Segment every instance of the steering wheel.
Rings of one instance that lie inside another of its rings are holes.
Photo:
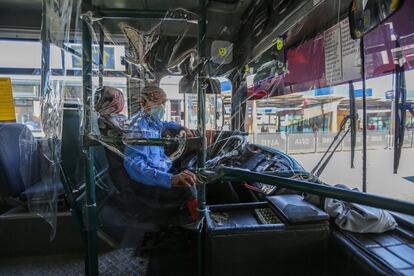
[[[187,132],[186,134],[185,130],[180,130],[179,134],[178,135],[179,141],[178,145],[177,150],[168,155],[169,159],[172,161],[174,161],[179,158],[186,152],[187,144]]]
[[[237,135],[232,135],[234,136],[227,137],[218,142],[213,144],[211,149],[216,155],[210,159],[206,163],[206,168],[213,168],[220,164],[223,161],[238,156],[247,144],[247,140],[243,136]],[[220,147],[218,150],[214,147]]]

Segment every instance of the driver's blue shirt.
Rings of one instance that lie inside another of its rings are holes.
[[[130,178],[135,181],[150,186],[159,186],[167,188],[171,188],[172,174],[168,172],[172,166],[172,162],[165,153],[163,147],[159,146],[126,145],[125,150],[124,166]],[[129,126],[129,132],[136,138],[161,138],[161,134],[165,129],[180,130],[180,125],[174,122],[164,122],[156,119],[145,113],[141,112],[134,116]]]

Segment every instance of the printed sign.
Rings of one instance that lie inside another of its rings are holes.
[[[350,35],[349,22],[347,18],[324,32],[325,59],[325,73],[326,79],[329,85],[333,85],[338,83],[361,78],[361,65],[359,49],[359,40],[353,40]]]
[[[355,89],[354,92],[355,97],[362,97],[363,95],[363,90],[361,89]],[[372,88],[366,88],[365,91],[367,97],[371,97],[372,95]]]
[[[341,51],[340,30],[337,24],[331,28],[324,32],[325,59],[325,72],[327,83],[330,85],[341,82],[342,80],[342,56]]]
[[[385,92],[385,99],[394,99],[395,95],[394,91],[393,90],[389,90]]]
[[[110,47],[106,46],[104,48],[104,68],[107,69],[115,69],[114,47]],[[72,55],[72,68],[75,69],[81,69],[82,67],[82,59],[74,55]],[[93,46],[92,49],[92,61],[97,64],[99,64],[99,47],[97,46]],[[71,48],[75,50],[77,53],[82,54],[82,49],[80,45],[72,45]]]
[[[0,78],[0,121],[16,121],[16,116],[15,112],[13,95],[12,90],[11,79],[9,78]]]
[[[325,87],[323,88],[318,88],[314,90],[314,96],[321,96],[332,95],[333,93],[333,88],[331,87]]]
[[[342,72],[343,70],[342,77],[343,81],[347,81],[351,80],[360,79],[361,77],[361,63],[359,45],[359,40],[353,40],[350,35],[349,21],[348,18],[340,22],[341,32],[341,39],[342,61]]]

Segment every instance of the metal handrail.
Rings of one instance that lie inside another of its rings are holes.
[[[176,144],[196,142],[201,141],[201,137],[176,138],[150,138],[128,137],[113,137],[96,135],[92,134],[87,134],[89,135],[84,136],[91,141],[96,141],[100,140],[106,143],[121,145],[143,145],[160,146]]]
[[[313,183],[305,181],[282,177],[249,171],[248,170],[226,167],[222,167],[218,169],[219,178],[228,177],[237,178],[243,180],[255,181],[266,184],[294,190],[331,198],[347,201],[398,212],[411,215],[414,215],[414,203],[393,199],[352,190],[350,190],[334,187],[327,185]]]

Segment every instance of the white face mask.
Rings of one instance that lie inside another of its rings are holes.
[[[150,113],[153,118],[157,120],[161,120],[163,117],[165,113],[165,105],[159,105],[151,107],[151,109]]]

